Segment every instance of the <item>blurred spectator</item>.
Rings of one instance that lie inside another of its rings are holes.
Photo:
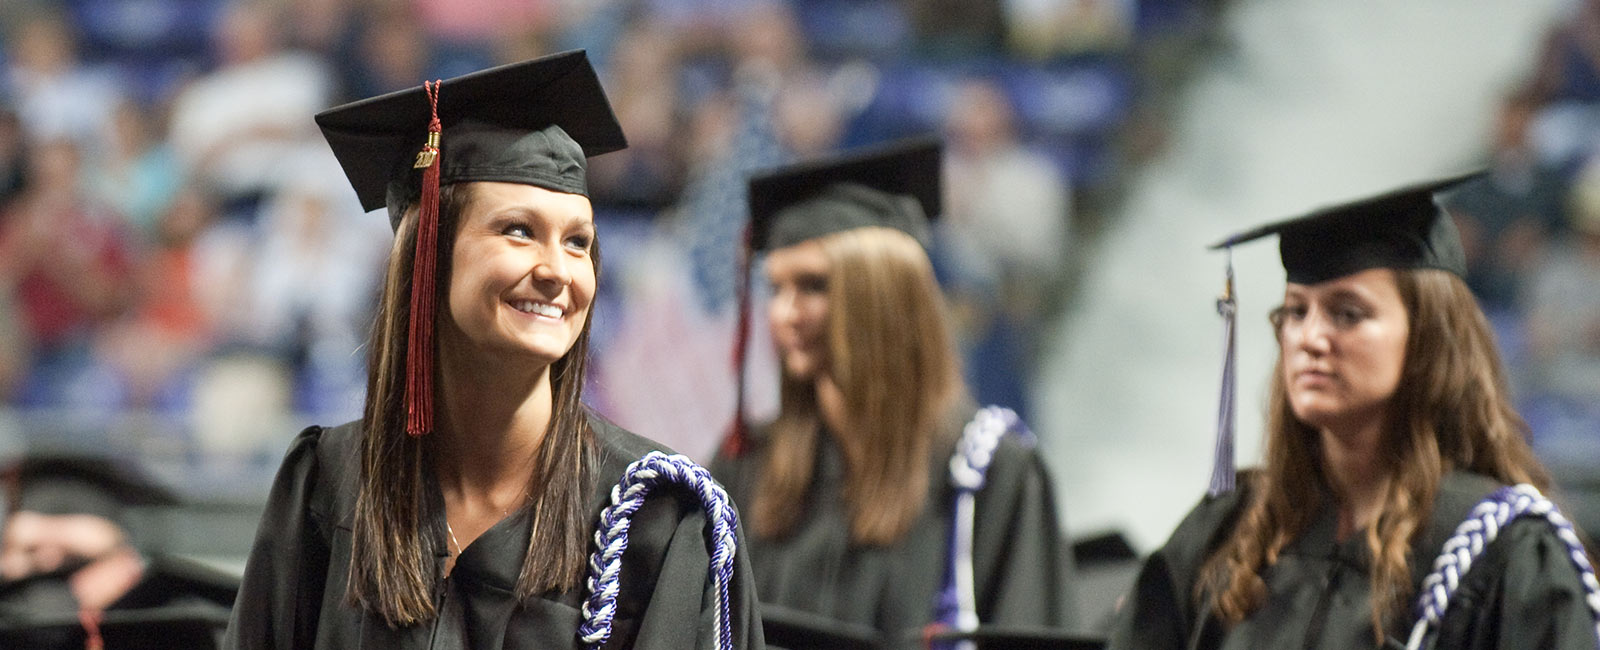
[[[846,110],[833,83],[839,76],[829,77],[817,72],[793,74],[779,91],[773,106],[775,127],[779,138],[796,159],[819,157],[838,149],[845,125]]]
[[[244,318],[232,321],[232,339],[287,361],[301,382],[319,382],[321,390],[303,391],[304,395],[338,394],[364,390],[365,364],[360,352],[377,298],[377,285],[391,239],[386,219],[366,217],[346,184],[336,161],[328,151],[308,153],[295,161],[296,176],[263,207],[253,269],[244,292],[252,298]]]
[[[188,173],[229,202],[225,212],[249,216],[262,197],[279,187],[278,180],[288,172],[298,151],[310,147],[322,147],[309,116],[330,104],[331,78],[322,59],[282,48],[284,24],[274,5],[262,0],[246,0],[232,5],[223,14],[214,37],[220,60],[219,68],[185,87],[175,99],[170,130],[174,150]]]
[[[80,153],[69,139],[42,142],[32,150],[28,186],[18,198],[0,211],[0,294],[12,295],[24,334],[32,346],[33,367],[22,389],[35,401],[52,401],[84,371],[94,367],[89,348],[96,327],[121,313],[130,298],[124,282],[132,263],[128,240],[117,219],[95,204],[79,189]]]
[[[31,368],[31,342],[26,335],[18,306],[14,302],[13,296],[6,292],[0,292],[0,403],[8,402],[12,396],[16,394]]]
[[[773,75],[737,74],[734,88],[709,97],[696,106],[688,128],[687,158],[691,173],[674,212],[681,216],[673,221],[673,227],[686,244],[699,305],[706,311],[731,318],[738,303],[738,285],[743,262],[743,236],[748,222],[746,181],[754,172],[779,165],[787,158],[773,122]]]
[[[16,112],[0,101],[0,206],[9,203],[24,187],[27,160],[25,139],[21,122]]]
[[[501,32],[495,40],[483,47],[463,49],[457,48],[451,50],[452,55],[446,62],[446,71],[458,74],[476,61],[484,61],[492,65],[510,64],[543,56],[566,49],[552,45],[552,41],[558,37],[552,32],[557,28],[546,25],[540,25],[517,30],[506,30]]]
[[[681,188],[687,162],[682,156],[682,115],[679,110],[678,80],[681,62],[671,33],[652,23],[641,21],[631,26],[620,38],[607,70],[612,106],[628,139],[629,148],[590,161],[589,180],[591,192],[597,201],[662,208],[674,201]]]
[[[904,5],[914,31],[914,44],[919,53],[925,56],[950,59],[987,56],[1000,52],[1004,41],[1005,23],[1001,0],[905,0]]]
[[[1534,147],[1544,161],[1567,168],[1600,149],[1600,0],[1576,0],[1573,13],[1550,29],[1537,59],[1537,66],[1521,91],[1524,100],[1537,107],[1533,130]]]
[[[778,2],[760,2],[732,15],[728,27],[727,50],[733,66],[730,84],[735,92],[761,105],[780,145],[790,157],[818,156],[835,152],[844,127],[844,104],[834,86],[835,75],[825,74],[810,57],[798,16],[790,5]]]
[[[1494,317],[1516,308],[1514,302],[1521,282],[1542,257],[1549,234],[1564,230],[1565,181],[1560,171],[1539,161],[1528,141],[1528,126],[1534,106],[1515,96],[1501,106],[1491,144],[1487,176],[1465,184],[1446,199],[1459,228],[1468,264],[1467,281],[1487,313]]]
[[[1528,302],[1528,341],[1534,365],[1535,387],[1540,393],[1566,400],[1574,404],[1593,404],[1600,392],[1600,290],[1600,188],[1600,157],[1589,162],[1575,180],[1571,191],[1570,216],[1574,232],[1572,240],[1559,243],[1548,259],[1532,278]]]
[[[95,159],[89,170],[89,188],[98,201],[110,207],[127,219],[135,232],[147,242],[158,240],[161,219],[184,181],[171,149],[157,125],[158,119],[135,103],[124,101],[115,106],[104,154]]]
[[[973,79],[962,82],[954,91],[945,125],[947,144],[946,161],[949,186],[945,225],[954,239],[971,248],[975,258],[962,260],[969,275],[990,278],[1007,289],[1006,295],[1021,302],[1015,303],[1020,313],[1032,314],[1040,300],[1037,293],[1047,289],[1061,269],[1062,252],[1068,249],[1071,214],[1070,189],[1064,175],[1050,158],[1030,150],[1017,137],[1013,107],[1003,89],[990,80]]]
[[[1070,190],[1064,175],[1049,158],[1029,150],[1018,138],[1014,124],[1014,109],[1003,89],[990,80],[972,79],[962,82],[954,92],[945,124],[948,202],[942,227],[956,312],[958,334],[969,350],[968,368],[979,401],[1023,409],[1037,327],[1043,315],[1045,297],[1056,288],[1069,252]]]
[[[649,22],[669,29],[680,38],[694,42],[726,36],[727,19],[755,4],[750,0],[641,0],[636,3],[638,7],[637,20]],[[627,4],[618,0],[610,0],[614,4]],[[770,2],[783,0],[755,0],[759,2]]]
[[[362,0],[282,0],[285,6],[287,42],[294,48],[305,50],[329,58],[336,58],[354,28],[359,5],[387,5],[393,3],[375,2],[366,2]]]
[[[35,140],[72,139],[86,154],[99,155],[97,146],[110,130],[112,111],[119,104],[120,92],[116,79],[108,73],[87,68],[78,60],[77,41],[71,26],[63,15],[45,11],[24,12],[8,35],[12,39],[8,50],[9,62],[5,81],[14,99],[25,136]]]
[[[725,32],[729,50],[738,67],[759,66],[782,78],[810,66],[802,33],[793,9],[786,3],[768,0],[755,3],[733,14]]]
[[[1080,54],[1115,52],[1126,48],[1132,40],[1135,15],[1138,9],[1136,0],[1006,0],[1004,4],[1008,48],[1013,52],[1030,59],[1041,60]]]
[[[342,80],[341,95],[346,98],[370,97],[415,86],[425,80],[444,76],[430,74],[433,45],[414,13],[404,6],[378,6],[370,9],[371,15],[355,29],[351,56],[344,60],[336,60]]]
[[[507,36],[520,36],[545,32],[553,28],[559,17],[560,2],[549,0],[414,0],[413,8],[431,36],[445,43],[464,46],[494,46]]]
[[[113,367],[124,384],[129,407],[185,407],[183,378],[212,346],[212,320],[198,294],[198,287],[206,279],[200,276],[193,243],[214,218],[215,208],[210,198],[193,186],[177,193],[161,215],[152,238],[153,249],[130,281],[124,283],[139,297],[126,316],[107,328],[100,341],[100,354]]]

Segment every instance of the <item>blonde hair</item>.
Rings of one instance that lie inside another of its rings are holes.
[[[940,438],[942,419],[965,392],[944,311],[942,297],[926,252],[916,240],[900,230],[868,226],[819,237],[829,262],[827,342],[831,377],[841,391],[851,430],[831,432],[841,439],[847,467],[844,490],[853,543],[886,546],[900,539],[925,508],[930,485],[929,463],[945,441]],[[814,382],[783,377],[780,388],[780,412],[768,434],[765,462],[753,506],[753,527],[757,535],[777,538],[790,532],[800,514],[793,504],[804,501],[815,471],[820,423]]]
[[[1396,621],[1412,591],[1410,563],[1431,558],[1410,558],[1411,542],[1426,529],[1441,477],[1451,470],[1471,471],[1507,483],[1530,483],[1545,490],[1550,480],[1526,441],[1527,427],[1511,405],[1502,368],[1487,321],[1462,279],[1448,272],[1431,268],[1393,272],[1410,324],[1401,381],[1391,400],[1382,446],[1389,481],[1377,519],[1366,529],[1365,544],[1373,560],[1369,572],[1373,623],[1380,645],[1385,625]],[[1231,535],[1207,561],[1195,589],[1197,598],[1212,597],[1211,609],[1227,624],[1237,623],[1261,606],[1267,595],[1261,571],[1277,562],[1282,549],[1305,531],[1327,492],[1318,433],[1295,416],[1286,394],[1281,353],[1271,381],[1265,466],[1251,476],[1250,500]]]

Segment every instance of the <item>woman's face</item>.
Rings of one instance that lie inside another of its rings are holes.
[[[591,204],[586,197],[517,183],[481,182],[469,184],[472,192],[457,227],[448,295],[449,313],[464,343],[498,359],[522,359],[547,365],[562,358],[582,333],[596,287],[596,274],[591,252],[595,236]]]
[[[1409,328],[1409,318],[1391,270],[1371,269],[1316,284],[1288,284],[1283,305],[1274,315],[1279,334],[1286,391],[1292,410],[1298,419],[1318,429],[1349,429],[1381,424],[1387,406],[1401,379]]]
[[[792,380],[812,380],[828,367],[827,327],[829,312],[828,284],[830,280],[830,264],[821,244],[813,239],[772,251],[767,254],[766,271],[773,295],[767,307],[772,337],[785,372]]]

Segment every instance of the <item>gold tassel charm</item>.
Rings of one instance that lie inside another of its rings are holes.
[[[418,152],[413,167],[415,169],[422,169],[431,166],[438,155],[440,135],[439,131],[429,131],[425,146]]]

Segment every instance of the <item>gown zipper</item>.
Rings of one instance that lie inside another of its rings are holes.
[[[448,584],[451,578],[447,576],[439,582],[438,592],[435,598],[435,608],[436,614],[430,631],[428,647],[431,650],[437,646],[437,638],[440,622],[445,617],[445,607],[448,596],[449,590]]]

